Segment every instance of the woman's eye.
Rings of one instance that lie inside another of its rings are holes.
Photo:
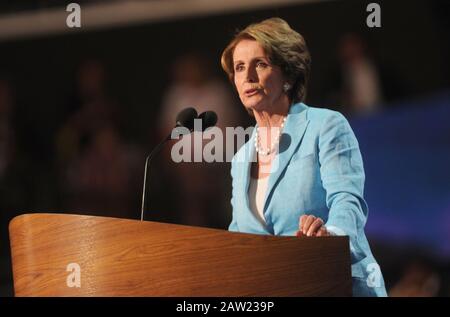
[[[243,65],[236,65],[235,67],[235,71],[242,71],[243,69]]]
[[[258,67],[263,68],[267,67],[267,64],[263,62],[259,62],[255,65]]]

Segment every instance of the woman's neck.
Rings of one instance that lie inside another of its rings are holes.
[[[258,127],[270,129],[273,127],[280,127],[284,119],[287,115],[289,110],[290,104],[288,99],[284,99],[276,104],[272,105],[269,109],[265,110],[259,111],[254,110],[253,113],[258,126]]]
[[[286,98],[283,103],[279,103],[273,107],[267,108],[274,111],[254,111],[255,118],[257,122],[257,128],[255,134],[255,148],[258,155],[258,162],[261,155],[266,157],[270,166],[270,161],[277,149],[281,136],[284,125],[285,124],[290,104]]]

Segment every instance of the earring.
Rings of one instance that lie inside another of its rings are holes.
[[[286,82],[283,86],[284,93],[285,92],[287,92],[291,87],[291,85],[290,84]]]

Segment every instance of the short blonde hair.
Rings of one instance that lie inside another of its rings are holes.
[[[252,39],[257,41],[263,48],[272,63],[280,67],[285,77],[292,87],[289,93],[289,98],[292,103],[303,101],[305,100],[307,87],[311,65],[311,59],[310,54],[303,36],[291,28],[287,22],[280,18],[270,18],[258,23],[252,24],[248,26],[243,30],[237,33],[222,53],[221,60],[222,67],[227,74],[230,81],[234,84],[234,75],[233,54],[236,46],[242,39]]]

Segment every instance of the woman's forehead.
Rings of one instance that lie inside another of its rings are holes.
[[[243,58],[248,59],[248,58],[263,57],[267,57],[267,55],[263,47],[255,40],[248,39],[244,39],[237,43],[233,53],[233,61],[237,61]]]

